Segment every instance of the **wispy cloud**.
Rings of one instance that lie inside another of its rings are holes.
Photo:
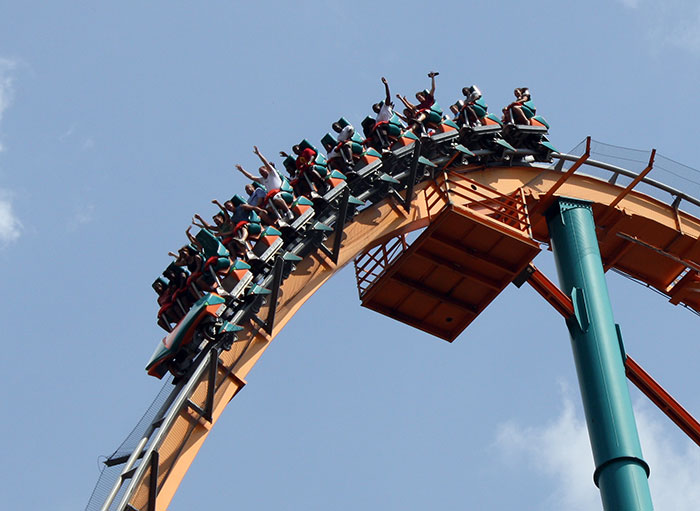
[[[4,246],[17,240],[20,235],[22,226],[19,220],[14,213],[12,203],[8,194],[0,189],[0,246]]]
[[[700,54],[700,7],[696,0],[616,0],[627,8],[635,11],[646,26],[647,36],[652,45],[652,51],[657,52],[663,48],[674,48]]]
[[[18,239],[21,233],[22,225],[14,211],[10,193],[4,190],[0,189],[0,247],[4,247]],[[12,102],[14,94],[13,71],[16,65],[15,61],[5,58],[0,58],[0,121],[1,123],[5,112]],[[0,139],[0,153],[5,149]]]
[[[14,95],[13,71],[16,66],[15,61],[4,58],[0,58],[0,122],[2,121],[4,112],[11,105]],[[0,152],[3,152],[4,148],[0,140]]]
[[[521,426],[513,421],[499,426],[496,443],[504,454],[522,461],[553,482],[553,491],[539,509],[550,509],[560,511],[581,511],[601,508],[599,492],[591,480],[594,467],[585,421],[576,413],[571,396],[564,390],[562,410],[556,419],[542,426]],[[676,511],[696,511],[700,497],[700,487],[697,483],[700,473],[700,452],[689,440],[684,449],[668,440],[670,429],[674,427],[670,422],[654,417],[648,405],[639,403],[634,408],[644,456],[651,468],[649,483],[655,507],[659,509],[672,509]]]

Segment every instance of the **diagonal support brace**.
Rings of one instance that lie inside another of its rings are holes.
[[[325,244],[321,243],[319,247],[323,253],[329,257],[335,265],[337,264],[342,241],[343,230],[347,219],[348,208],[351,195],[349,188],[345,188],[341,197],[338,216],[334,225],[334,237],[333,248],[329,249]]]
[[[418,139],[414,144],[414,148],[408,180],[404,199],[402,204],[407,213],[410,212],[411,203],[413,198],[413,192],[418,169],[422,164],[420,161],[422,144]]]

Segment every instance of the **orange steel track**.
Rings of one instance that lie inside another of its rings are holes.
[[[417,186],[409,214],[391,197],[361,212],[345,228],[337,265],[320,252],[306,257],[283,283],[276,313],[276,321],[271,335],[251,324],[240,335],[232,350],[220,354],[210,422],[197,411],[205,409],[208,383],[206,375],[197,383],[188,403],[164,432],[158,447],[158,457],[142,461],[145,466],[158,466],[157,481],[150,477],[150,467],[142,471],[134,491],[126,497],[130,509],[147,509],[149,487],[157,489],[156,510],[166,510],[185,474],[224,408],[244,385],[246,376],[270,343],[303,304],[337,271],[365,251],[394,237],[429,225],[432,218],[447,206],[449,197],[443,194],[439,200],[434,199],[439,185],[434,182],[424,182]],[[606,269],[615,268],[654,287],[668,296],[673,303],[683,302],[699,310],[700,300],[695,299],[696,268],[700,268],[700,220],[656,199],[592,177],[572,173],[558,185],[554,195],[578,198],[593,202],[603,261]],[[450,171],[450,181],[457,184],[468,179],[489,190],[505,194],[522,194],[531,213],[532,239],[544,243],[549,242],[541,199],[552,199],[547,194],[564,174],[560,171],[538,167],[469,167]],[[259,317],[265,317],[267,310],[264,306]]]

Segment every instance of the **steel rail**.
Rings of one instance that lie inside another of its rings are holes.
[[[693,197],[681,191],[650,178],[644,177],[641,182],[668,193],[677,199],[684,200],[696,206],[700,207],[700,200]],[[629,170],[610,164],[596,160],[588,159],[584,165],[592,166],[598,168],[609,171],[612,173],[622,175],[633,179],[638,178],[639,174]],[[579,156],[572,155],[564,153],[552,153],[551,157],[561,160],[574,162],[579,160]],[[550,167],[542,167],[545,168],[552,168]]]

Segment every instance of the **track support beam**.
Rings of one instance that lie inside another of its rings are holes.
[[[350,197],[350,189],[346,187],[342,194],[339,206],[338,215],[334,227],[334,241],[332,250],[327,247],[323,242],[319,244],[321,251],[331,259],[334,264],[337,264],[340,250],[345,223],[347,219],[347,215]]]
[[[403,206],[407,213],[410,212],[411,204],[413,196],[415,181],[420,164],[421,148],[421,143],[418,139],[414,144],[414,149],[405,193],[405,197],[403,200]]]
[[[259,325],[269,335],[271,335],[274,326],[275,316],[279,294],[280,287],[283,280],[284,260],[283,256],[278,256],[273,267],[273,280],[271,286],[271,291],[269,301],[268,314],[266,319],[264,322],[256,313],[252,317],[253,321]]]
[[[604,509],[608,511],[649,511],[653,509],[648,483],[649,467],[643,458],[625,375],[624,362],[613,317],[596,235],[591,202],[574,199],[558,198],[546,212],[552,247],[563,291],[571,297],[574,314],[565,321],[570,334],[588,429],[596,467],[593,478],[600,491]]]
[[[157,450],[154,450],[150,457],[150,472],[149,483],[148,504],[147,511],[156,511],[157,487],[159,467],[159,454]]]

